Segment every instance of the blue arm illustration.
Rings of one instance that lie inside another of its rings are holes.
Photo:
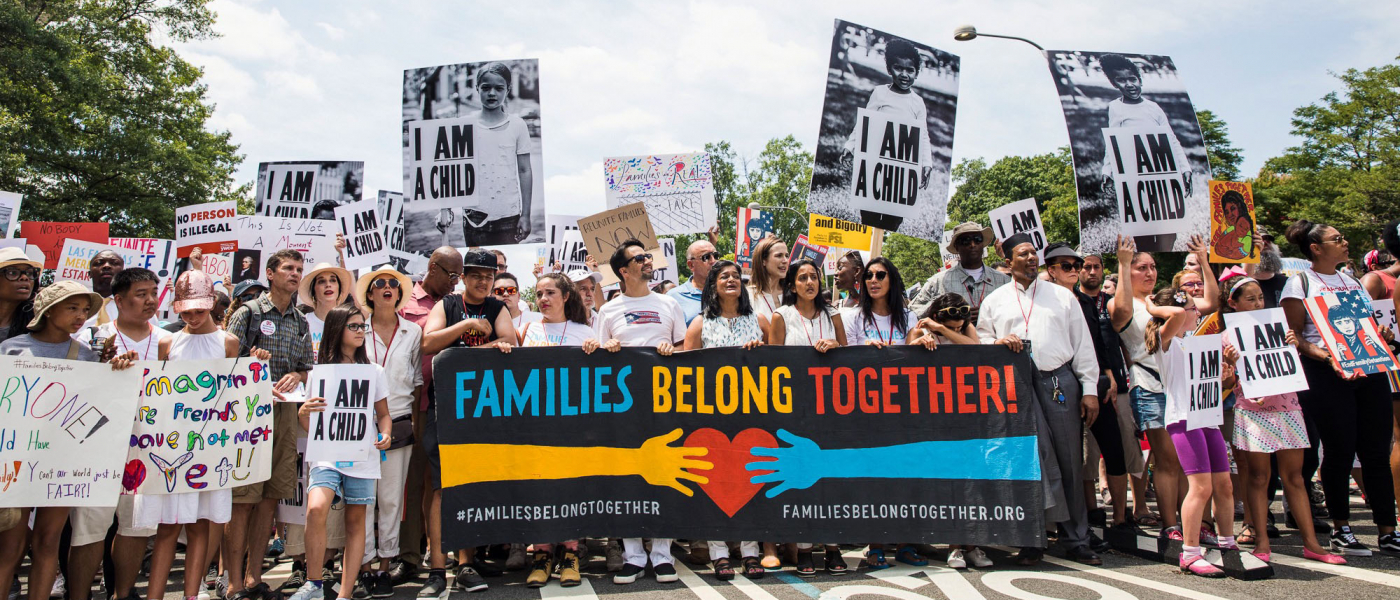
[[[770,457],[776,460],[748,462],[745,467],[747,471],[772,471],[750,478],[753,484],[780,483],[766,491],[765,496],[771,498],[791,489],[807,489],[821,479],[841,478],[940,479],[1007,480],[1029,481],[1041,479],[1037,439],[1033,436],[963,440],[929,441],[874,448],[823,449],[811,440],[780,429],[776,437],[791,446],[775,448],[753,447],[750,454],[756,457]],[[897,456],[892,460],[881,459],[876,456]]]

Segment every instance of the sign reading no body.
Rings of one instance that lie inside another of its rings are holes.
[[[413,203],[430,202],[439,208],[476,207],[480,204],[476,196],[476,154],[473,119],[463,117],[409,122],[409,178],[405,192]]]

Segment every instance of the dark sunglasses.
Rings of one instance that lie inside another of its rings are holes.
[[[236,297],[241,302],[249,302],[254,300],[259,296],[260,292],[248,292]]]
[[[448,270],[444,267],[436,263],[432,263],[432,266],[436,266],[446,274],[451,280],[456,281],[462,277],[462,273],[456,273]]]
[[[495,287],[493,291],[495,295],[512,295],[518,293],[518,288],[515,286],[504,286],[500,287]]]
[[[632,257],[629,260],[634,263],[640,264],[652,259],[652,254],[648,253],[642,253],[644,254],[639,254]]]
[[[1062,261],[1055,264],[1062,270],[1069,271],[1078,271],[1083,268],[1084,264],[1082,261]]]
[[[370,326],[365,323],[353,323],[345,325],[348,330],[356,332],[365,332],[369,330]]]
[[[379,278],[381,279],[376,279],[371,282],[372,288],[379,289],[386,287],[386,286],[392,289],[398,289],[400,286],[400,282],[396,279],[387,279]]]
[[[719,252],[713,251],[712,252],[706,253],[696,257],[693,257],[692,260],[698,260],[704,262],[708,262],[716,260],[721,256]]]
[[[957,245],[981,244],[985,241],[981,234],[965,234],[957,239]]]
[[[22,275],[33,281],[37,281],[40,270],[33,268],[11,267],[0,269],[0,273],[7,281],[17,281]]]
[[[878,281],[883,281],[888,277],[888,272],[881,270],[883,271],[868,271],[864,273],[864,280],[869,280],[874,279]]]
[[[971,315],[971,307],[966,305],[952,306],[943,308],[938,311],[938,318],[965,319]]]

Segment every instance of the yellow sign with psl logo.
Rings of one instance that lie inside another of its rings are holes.
[[[814,244],[869,251],[875,229],[869,226],[816,214],[810,214],[808,238],[810,242]]]

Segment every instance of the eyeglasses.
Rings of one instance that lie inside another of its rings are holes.
[[[1184,282],[1180,284],[1180,288],[1196,288],[1203,287],[1203,282]]]
[[[1346,243],[1346,239],[1343,234],[1339,234],[1331,239],[1326,239],[1322,240],[1322,243],[1331,243],[1342,244]]]
[[[959,306],[952,306],[943,308],[938,311],[938,316],[942,318],[965,319],[971,314],[971,307],[966,305]]]
[[[692,257],[691,260],[697,260],[703,262],[709,262],[717,260],[721,256],[717,251],[713,251],[701,255],[696,257]]]
[[[975,244],[979,245],[983,243],[985,238],[980,234],[966,234],[957,238],[957,245],[964,245]]]
[[[39,274],[39,270],[34,268],[10,267],[0,269],[0,273],[7,281],[16,281],[23,276],[32,281],[37,281]]]
[[[496,269],[498,272],[502,272],[506,271],[507,265],[498,263]]]
[[[364,332],[369,331],[370,325],[365,323],[353,323],[345,325],[349,331],[358,332]]]
[[[386,287],[386,286],[391,289],[398,289],[400,286],[400,282],[396,279],[389,279],[379,278],[381,279],[376,279],[371,282],[372,288],[379,289]]]
[[[463,274],[454,272],[448,270],[444,267],[437,263],[432,263],[432,266],[436,266],[441,270],[448,276],[450,280],[455,281],[459,280]]]
[[[1069,271],[1078,271],[1083,268],[1084,264],[1083,262],[1071,261],[1063,261],[1055,263],[1055,265],[1062,270]]]
[[[1376,264],[1378,268],[1387,268],[1395,264],[1397,260],[1391,259],[1393,260],[1388,260],[1378,261]]]
[[[236,299],[241,302],[248,302],[252,301],[257,298],[260,292],[246,292],[246,293],[239,295]]]
[[[640,264],[652,259],[652,254],[648,253],[644,253],[633,256],[629,260],[633,263]]]
[[[888,272],[883,270],[879,271],[867,271],[864,275],[864,280],[869,280],[873,279],[879,281],[883,281],[888,277]]]
[[[501,296],[512,295],[516,294],[518,291],[518,287],[514,286],[504,286],[500,287],[495,287],[493,291],[495,295]]]

